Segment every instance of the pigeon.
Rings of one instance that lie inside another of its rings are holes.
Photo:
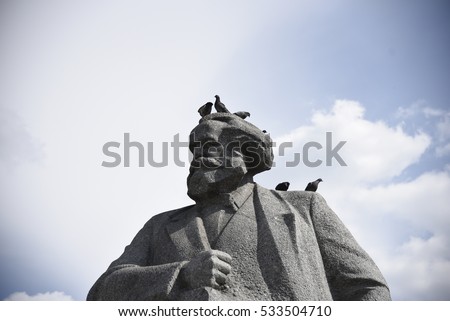
[[[283,183],[279,183],[275,188],[275,190],[282,191],[287,191],[290,185],[290,183],[288,182],[281,182]]]
[[[214,106],[217,112],[222,113],[230,113],[230,112],[220,100],[220,97],[217,95],[215,95],[216,100],[214,104]]]
[[[309,191],[316,192],[318,188],[319,183],[323,181],[320,177],[319,179],[318,179],[313,182],[309,182],[306,188],[305,187],[305,191]]]
[[[203,117],[210,114],[211,112],[213,103],[209,102],[208,102],[202,106],[198,109],[199,114]]]
[[[243,119],[248,118],[246,117],[250,117],[250,113],[248,112],[242,111],[241,111],[234,113],[234,114]]]

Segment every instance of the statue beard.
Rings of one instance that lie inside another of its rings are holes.
[[[238,158],[234,157],[228,160],[228,166],[225,166],[225,161],[221,164],[218,160],[214,158],[201,157],[197,160],[194,160],[191,165],[189,177],[187,177],[188,195],[190,198],[197,202],[201,201],[222,193],[230,193],[236,189],[240,184],[247,172],[246,166],[242,158]],[[192,166],[196,164],[202,164],[199,166]]]

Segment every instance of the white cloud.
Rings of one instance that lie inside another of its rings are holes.
[[[370,208],[369,213],[375,209],[384,213],[388,213],[402,219],[407,220],[415,226],[424,230],[438,231],[443,232],[450,228],[450,218],[447,199],[448,192],[450,191],[450,177],[448,172],[426,172],[410,182],[391,183],[386,185],[381,185],[371,188],[356,190],[353,195],[355,201]]]
[[[402,125],[408,124],[412,128],[427,131],[433,140],[432,149],[434,149],[435,155],[439,157],[447,156],[450,151],[449,138],[450,140],[450,112],[447,110],[431,107],[425,101],[421,100],[412,104],[408,107],[399,107],[396,112],[396,116],[402,120]]]
[[[378,253],[388,280],[392,281],[391,287],[397,298],[406,299],[450,299],[450,282],[447,276],[450,272],[450,256],[447,251],[450,246],[450,212],[447,199],[450,191],[450,176],[448,172],[428,172],[409,182],[394,183],[369,189],[361,189],[354,192],[353,205],[349,208],[364,214],[366,219],[364,230],[369,234],[361,237],[374,240],[378,239],[376,234],[380,233],[378,242],[372,241],[371,245]],[[393,224],[387,230],[395,234],[389,236],[381,229],[389,224]],[[383,224],[373,224],[377,217],[382,218]],[[395,233],[404,234],[403,230],[410,230],[406,235],[396,237]],[[380,227],[371,230],[370,225]],[[380,239],[387,236],[388,242]]]
[[[450,211],[448,205],[448,195],[450,195],[450,171],[424,172],[417,177],[401,180],[399,175],[411,165],[418,162],[431,143],[431,136],[421,131],[413,135],[405,133],[400,126],[390,126],[380,121],[371,121],[364,118],[364,107],[356,101],[338,100],[329,111],[317,111],[313,113],[310,125],[300,127],[288,134],[277,139],[277,141],[293,141],[295,146],[310,141],[319,141],[324,146],[324,133],[330,130],[333,134],[333,145],[342,140],[348,141],[339,152],[349,166],[343,167],[335,163],[330,168],[323,165],[316,168],[278,168],[278,172],[282,171],[291,178],[291,187],[302,189],[305,185],[305,174],[311,179],[321,177],[325,180],[318,190],[341,218],[364,248],[372,255],[387,279],[394,299],[433,300],[450,299],[450,282],[447,277],[450,273],[450,256],[447,251],[450,246]],[[323,154],[318,153],[314,156],[324,158]],[[283,165],[278,158],[277,166]]]
[[[400,106],[397,110],[396,115],[399,118],[408,118],[416,114],[416,110],[413,108],[408,107],[404,107]]]
[[[408,166],[418,161],[420,157],[429,145],[431,140],[426,133],[418,133],[413,136],[407,135],[400,126],[390,127],[382,121],[372,122],[364,119],[364,107],[356,101],[338,100],[329,112],[317,111],[312,116],[312,124],[308,126],[302,126],[289,134],[276,139],[277,142],[289,141],[302,143],[310,141],[323,142],[326,132],[332,132],[333,138],[333,148],[340,141],[347,141],[339,153],[349,167],[339,169],[345,180],[360,183],[372,183],[386,180],[398,175]],[[324,159],[324,153],[320,156]]]
[[[448,237],[440,235],[425,239],[416,237],[412,237],[409,241],[398,248],[396,254],[387,258],[389,262],[385,262],[386,274],[391,282],[391,287],[399,299],[410,300],[415,300],[419,298],[423,300],[450,300],[450,280],[448,276],[450,272],[450,262],[448,254],[448,250],[450,243]]]
[[[31,295],[25,292],[15,292],[11,294],[6,298],[5,297],[4,301],[72,301],[73,299],[71,296],[59,291],[53,291],[55,292],[36,293],[38,294]]]
[[[428,107],[423,108],[423,112],[426,117],[439,117],[445,115],[445,111],[427,106]]]
[[[441,117],[448,113],[444,110],[436,108],[429,106],[425,100],[419,100],[406,107],[401,106],[397,109],[396,114],[397,118],[410,118],[416,116],[425,116],[426,118]]]

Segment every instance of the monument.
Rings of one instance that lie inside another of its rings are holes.
[[[190,147],[193,157],[187,181],[188,195],[196,204],[153,216],[137,234],[118,259],[114,261],[92,287],[87,296],[88,300],[307,300],[390,300],[390,294],[387,284],[378,268],[327,204],[319,193],[308,191],[283,191],[267,189],[255,183],[253,177],[257,174],[271,168],[273,158],[271,138],[268,134],[244,119],[250,115],[246,112],[230,113],[216,95],[216,113],[211,113],[212,102],[199,108],[201,119],[190,135]]]

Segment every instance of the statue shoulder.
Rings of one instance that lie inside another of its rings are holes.
[[[298,190],[283,191],[268,189],[258,185],[257,187],[258,193],[262,194],[261,193],[265,194],[269,193],[275,196],[277,199],[285,201],[297,208],[301,207],[302,208],[310,208],[312,204],[317,204],[326,205],[326,201],[320,193],[308,191]]]
[[[315,193],[310,192],[306,191],[295,190],[283,191],[271,189],[268,189],[258,184],[257,183],[257,187],[258,193],[270,193],[276,196],[277,198],[289,201],[290,200],[297,200],[307,201],[309,202]]]
[[[195,205],[190,205],[184,207],[164,212],[157,214],[153,216],[147,221],[146,225],[164,225],[168,222],[171,221],[175,221],[182,217],[183,216],[181,215],[194,206]]]

